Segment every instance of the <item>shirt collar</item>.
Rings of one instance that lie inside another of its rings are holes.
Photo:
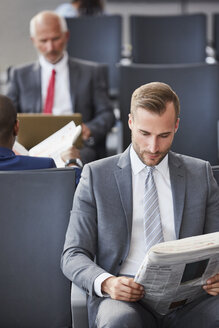
[[[64,51],[64,54],[62,59],[55,64],[52,64],[46,60],[44,56],[42,55],[39,56],[39,60],[40,66],[44,69],[50,70],[50,71],[55,68],[56,72],[62,70],[63,68],[67,63],[68,59],[68,55],[66,51]]]
[[[139,158],[132,145],[131,144],[130,153],[130,157],[132,170],[134,174],[135,175],[136,175],[142,171],[146,166]],[[159,164],[154,167],[161,173],[161,174],[165,176],[167,173],[168,175],[168,153]]]
[[[0,147],[0,158],[10,158],[15,156],[15,154],[11,149],[4,147]]]

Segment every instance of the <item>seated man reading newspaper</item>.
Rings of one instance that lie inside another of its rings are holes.
[[[148,291],[133,279],[148,250],[155,244],[219,231],[219,190],[208,162],[179,154],[170,151],[171,146],[179,125],[179,100],[176,94],[167,84],[154,82],[142,86],[134,91],[131,102],[131,111],[128,122],[132,135],[132,144],[121,154],[85,165],[75,196],[62,257],[62,269],[65,275],[88,294],[89,327],[168,328],[214,328],[219,327],[219,273],[215,273],[202,283],[203,295],[177,309],[165,314],[160,314],[148,304],[143,303],[144,296]]]

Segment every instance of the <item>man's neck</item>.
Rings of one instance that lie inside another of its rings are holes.
[[[13,148],[14,143],[15,141],[15,137],[11,138],[10,139],[10,140],[5,141],[0,139],[0,147],[2,147],[7,148],[12,150]]]
[[[13,146],[11,144],[5,143],[1,143],[0,141],[0,147],[7,148],[11,150],[12,150]]]
[[[45,66],[49,65],[47,66],[51,65],[53,66],[59,63],[66,57],[65,53],[65,51],[62,55],[57,61],[53,62],[48,61],[43,55],[40,55],[39,57],[39,61],[41,65],[45,65]]]

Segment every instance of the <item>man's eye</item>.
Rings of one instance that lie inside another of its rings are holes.
[[[140,131],[141,134],[145,136],[149,135],[149,133],[148,132]]]
[[[161,138],[166,138],[170,135],[168,134],[163,134],[165,135],[160,135]]]

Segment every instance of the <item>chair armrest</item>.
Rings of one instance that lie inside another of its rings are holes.
[[[72,282],[71,293],[71,299],[72,319],[72,327],[75,328],[88,328],[89,326],[88,322],[87,305],[87,297],[85,292],[80,288],[73,283]]]

